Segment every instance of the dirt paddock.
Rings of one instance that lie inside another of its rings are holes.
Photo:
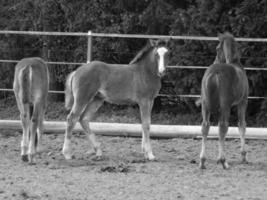
[[[227,156],[231,169],[223,170],[221,165],[216,165],[217,151],[217,140],[208,140],[207,157],[207,170],[198,170],[199,154],[202,141],[190,139],[152,140],[152,144],[157,161],[150,162],[143,159],[140,149],[140,138],[109,137],[97,136],[102,145],[103,159],[96,160],[85,153],[89,148],[84,134],[76,134],[73,138],[73,146],[75,150],[75,160],[65,161],[61,153],[63,141],[63,134],[45,134],[42,143],[46,149],[36,157],[36,164],[30,165],[22,162],[20,158],[20,148],[21,132],[0,130],[0,199],[27,199],[76,200],[95,199],[99,200],[114,199],[164,199],[193,199],[200,200],[215,199],[262,200],[267,199],[267,141],[253,140],[248,141],[248,154],[249,164],[240,164],[240,143],[238,139],[226,141]]]

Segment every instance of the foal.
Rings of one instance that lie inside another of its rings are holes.
[[[241,141],[241,148],[242,162],[246,163],[245,136],[246,125],[245,118],[247,104],[248,90],[249,92],[248,80],[245,71],[240,62],[240,57],[236,42],[231,34],[227,32],[223,34],[219,34],[219,44],[217,47],[217,55],[214,64],[207,69],[202,80],[201,96],[202,106],[202,115],[203,119],[202,126],[202,150],[200,156],[200,168],[204,169],[205,167],[204,163],[206,159],[205,152],[206,143],[210,125],[210,114],[213,112],[219,112],[219,152],[218,163],[221,163],[224,169],[230,168],[224,156],[225,146],[224,142],[228,129],[229,123],[230,111],[232,106],[237,106],[238,112],[238,124]]]
[[[93,115],[103,103],[104,101],[117,104],[138,104],[140,109],[142,125],[142,149],[147,159],[152,160],[156,159],[153,154],[149,135],[151,119],[151,112],[154,100],[158,93],[161,87],[161,77],[165,70],[168,48],[165,46],[167,42],[150,40],[150,43],[139,52],[129,65],[121,66],[114,64],[109,64],[98,61],[94,61],[88,64],[82,66],[68,76],[66,83],[65,102],[67,108],[71,110],[67,118],[67,125],[63,149],[63,153],[66,159],[72,159],[72,151],[70,146],[71,140],[71,133],[77,121],[79,121],[87,136],[92,147],[92,152],[96,153],[97,157],[101,156],[102,152],[100,148],[100,143],[97,142],[94,134],[89,127],[89,123]]]
[[[39,144],[43,130],[43,121],[47,98],[48,94],[49,80],[49,74],[47,66],[44,61],[40,58],[26,58],[21,60],[16,66],[15,71],[14,82],[13,87],[18,107],[20,112],[20,116],[22,123],[23,133],[21,145],[21,152],[22,160],[26,162],[33,162],[33,157],[36,152],[37,147],[39,151]]]

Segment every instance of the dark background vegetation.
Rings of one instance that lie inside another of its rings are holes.
[[[204,36],[216,36],[218,31],[230,31],[235,37],[262,38],[267,38],[267,0],[154,0],[150,1],[146,0],[51,0],[0,0],[0,30],[47,31],[76,32],[86,32],[90,30],[94,32],[105,33],[177,35]],[[32,56],[40,56],[49,61],[86,62],[87,42],[87,37],[59,36],[44,36],[0,35],[0,59],[9,59],[16,60]],[[93,59],[100,60],[111,63],[128,63],[142,47],[146,43],[146,39],[98,38],[94,37],[93,42]],[[215,58],[215,49],[217,42],[181,40],[172,40],[171,49],[170,65],[190,65],[209,66]],[[201,79],[205,70],[179,69],[169,69],[167,74],[163,79],[162,94],[199,94]],[[266,68],[267,60],[267,44],[262,42],[240,42],[240,49],[242,57],[241,61],[244,66]],[[161,97],[156,99],[154,110],[158,112],[167,112],[200,115],[200,108],[196,107],[194,103],[196,99],[182,98]],[[50,90],[63,90],[66,75],[78,67],[77,65],[49,65],[52,82]],[[267,96],[266,83],[267,72],[263,71],[247,71],[250,85],[250,96]],[[262,100],[249,100],[248,116],[251,120],[250,124],[264,125],[266,121],[267,99]],[[0,88],[11,88],[13,79],[14,63],[0,63]],[[1,92],[0,95],[2,99],[14,94]],[[58,95],[54,100],[63,101],[63,95]]]

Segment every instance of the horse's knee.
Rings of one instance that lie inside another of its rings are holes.
[[[246,126],[246,122],[244,121],[239,121],[238,123],[238,127],[245,128]]]
[[[74,123],[74,122],[78,120],[78,116],[71,112],[67,117],[67,123],[70,125]]]
[[[89,118],[86,116],[82,115],[79,119],[79,121],[81,124],[88,123],[89,122]]]
[[[72,121],[73,115],[72,113],[71,113],[67,115],[67,122],[68,122]]]
[[[21,120],[23,120],[27,119],[27,114],[25,113],[21,113],[20,116]]]
[[[219,128],[221,133],[226,133],[228,131],[229,123],[228,121],[220,121],[219,124]]]
[[[211,123],[207,121],[203,121],[202,123],[202,127],[201,130],[203,134],[207,134],[209,130],[210,124]]]
[[[150,124],[143,124],[142,127],[144,132],[149,132],[150,128]]]
[[[38,117],[34,116],[35,117],[32,117],[31,121],[33,124],[37,124],[38,120]]]

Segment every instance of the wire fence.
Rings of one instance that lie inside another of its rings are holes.
[[[92,47],[92,37],[104,37],[119,38],[154,39],[164,39],[185,40],[209,41],[218,41],[217,37],[192,36],[155,35],[150,35],[128,34],[116,34],[98,33],[94,33],[88,30],[88,33],[80,32],[51,32],[29,31],[16,31],[0,30],[0,35],[8,35],[12,34],[19,35],[26,35],[49,36],[73,36],[86,37],[88,38],[87,53],[87,63],[91,61]],[[191,98],[199,98],[201,95],[183,94],[161,94],[158,96],[165,97],[170,97]],[[207,66],[180,66],[172,65],[167,68],[174,69],[198,69],[202,70],[208,68]],[[267,38],[236,38],[235,37],[236,41],[245,42],[267,42]],[[57,62],[50,61],[46,64],[59,65],[81,65],[86,63],[84,62],[63,62],[65,61]],[[245,70],[256,71],[267,71],[267,68],[253,67],[246,67]],[[16,63],[20,60],[7,60],[1,59],[0,63]],[[267,97],[255,96],[250,96],[249,99],[267,99]],[[49,93],[56,94],[64,94],[64,91],[58,91],[50,90]],[[13,89],[1,88],[0,87],[0,91],[13,92]],[[259,57],[262,59],[267,59],[264,57]]]
[[[184,36],[164,35],[152,35],[132,34],[124,34],[104,33],[94,33],[90,31],[87,32],[89,33],[79,32],[51,32],[31,31],[18,31],[0,30],[0,34],[6,34],[27,35],[38,35],[49,36],[72,36],[101,37],[110,37],[115,38],[113,37],[122,38],[151,39],[173,39],[192,40],[213,41],[218,41],[218,38],[216,37],[194,36]],[[236,38],[236,41],[247,42],[267,42],[267,38]]]

